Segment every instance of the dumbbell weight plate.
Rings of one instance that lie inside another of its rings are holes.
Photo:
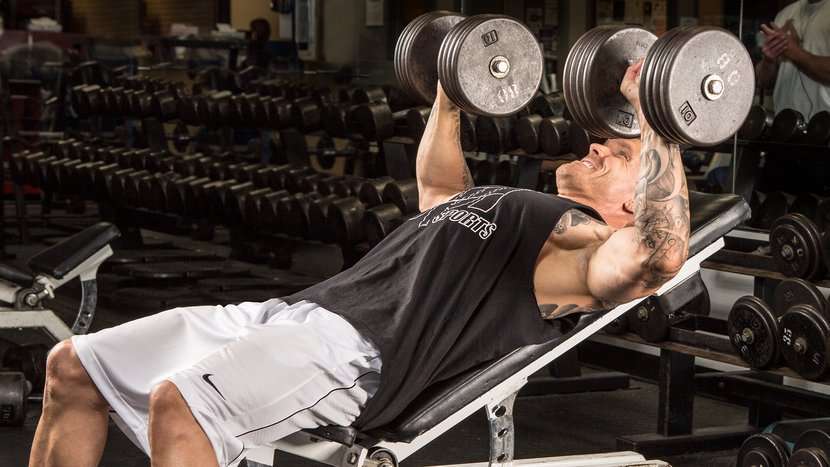
[[[22,372],[0,372],[0,426],[22,426],[25,421],[26,415],[26,404],[29,391],[29,386]]]
[[[810,449],[815,449],[823,452],[825,458],[830,456],[830,434],[822,430],[816,429],[812,429],[806,431],[800,435],[793,448],[794,453],[801,450]],[[802,467],[802,465],[796,463],[796,467]],[[816,464],[803,464],[806,466],[814,465]]]
[[[786,467],[789,457],[789,453],[786,442],[779,436],[773,433],[759,433],[746,439],[739,450],[736,467]]]
[[[401,210],[393,204],[381,204],[367,209],[363,219],[367,240],[372,247],[379,244],[383,239],[403,222]]]
[[[668,125],[666,129],[679,136],[676,142],[702,146],[711,146],[721,143],[733,135],[745,120],[751,106],[755,87],[754,67],[748,52],[738,38],[727,30],[711,27],[697,27],[679,35],[681,39],[675,44],[670,44],[672,59],[662,74],[659,99],[643,105],[656,105],[662,107]]]
[[[683,38],[689,34],[692,29],[691,27],[681,27],[667,33],[662,41],[658,41],[653,47],[653,58],[648,69],[650,72],[645,77],[641,76],[641,80],[645,78],[651,94],[643,99],[658,99],[665,93],[661,90],[665,83],[666,71],[671,60],[677,44],[682,42]],[[653,126],[659,133],[676,140],[680,137],[672,131],[663,105],[647,106],[643,105],[644,115],[648,112],[649,118],[653,118]],[[652,55],[650,50],[648,55]]]
[[[478,148],[478,143],[476,133],[476,126],[477,116],[462,111],[459,117],[459,128],[461,148],[465,152],[475,152]]]
[[[639,125],[636,118],[635,110],[620,92],[619,83],[627,67],[637,59],[645,56],[646,52],[657,38],[649,32],[638,28],[609,28],[602,41],[595,49],[586,68],[586,94],[589,113],[596,124],[601,125],[603,130],[607,130],[600,136],[609,137],[635,137],[639,135]]]
[[[823,450],[812,448],[806,448],[795,451],[790,458],[787,467],[830,467],[830,459]]]
[[[830,112],[826,111],[822,111],[813,115],[808,122],[806,129],[806,141],[811,144],[826,146],[830,137]]]
[[[771,137],[774,141],[785,142],[797,140],[799,135],[805,130],[806,124],[804,116],[799,112],[793,109],[783,109],[775,115],[771,131]]]
[[[828,366],[827,362],[828,350],[830,343],[830,325],[825,314],[808,305],[798,304],[789,309],[780,320],[781,336],[781,352],[788,366],[794,370],[803,377],[810,380],[820,380],[827,372]]]
[[[416,179],[408,179],[391,182],[387,184],[383,189],[383,203],[390,203],[395,205],[403,214],[411,214],[419,211],[418,198],[418,191]]]
[[[594,48],[594,44],[600,40],[604,30],[595,28],[589,31],[582,36],[569,54],[568,59],[565,64],[565,80],[563,80],[563,90],[566,103],[574,118],[581,122],[586,126],[590,126],[590,119],[588,115],[588,110],[585,104],[585,94],[583,90],[585,83],[583,76],[583,71],[587,63],[586,54]],[[573,54],[573,61],[569,60]],[[567,87],[564,83],[568,83]]]
[[[765,137],[769,131],[772,125],[774,117],[772,112],[760,105],[753,105],[747,117],[738,133],[740,138],[750,140],[759,140]]]
[[[733,346],[741,357],[754,369],[763,369],[775,364],[779,358],[779,338],[780,334],[777,321],[773,310],[759,298],[752,296],[745,296],[738,299],[734,304],[728,316],[728,335]]]
[[[540,124],[543,118],[541,115],[535,114],[520,117],[515,125],[516,138],[520,148],[528,154],[535,154],[539,153],[540,139]]]
[[[416,18],[405,27],[397,41],[394,54],[394,66],[397,79],[405,91],[427,104],[431,104],[435,101],[438,77],[436,58],[444,38],[453,26],[460,22],[464,17],[455,13],[447,11],[437,11],[424,14]]]
[[[438,70],[440,83],[447,83],[447,95],[460,107],[468,112],[490,116],[505,116],[513,114],[524,108],[537,91],[542,78],[544,61],[541,50],[535,37],[522,23],[510,17],[497,15],[478,15],[461,21],[447,36],[441,47],[438,57]]]
[[[827,299],[815,285],[801,278],[789,278],[781,281],[775,288],[772,306],[778,318],[784,315],[793,305],[800,304],[810,305],[817,310],[822,311],[829,309]]]
[[[780,272],[788,276],[809,279],[816,277],[822,270],[822,238],[814,223],[801,214],[792,213],[780,217],[773,223],[770,233],[770,246],[772,250],[772,255]]]

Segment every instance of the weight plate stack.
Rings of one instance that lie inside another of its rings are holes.
[[[787,365],[803,377],[810,380],[821,380],[827,372],[828,367],[827,358],[830,341],[830,324],[826,315],[809,305],[797,304],[792,307],[780,319],[781,337],[781,352]]]
[[[435,101],[438,77],[436,58],[444,38],[455,25],[464,19],[463,15],[447,11],[437,11],[424,14],[411,21],[404,29],[398,39],[394,53],[394,67],[396,76],[403,89],[414,97],[430,105]]]
[[[724,29],[713,27],[686,27],[677,28],[662,36],[648,52],[641,72],[640,93],[644,114],[656,132],[675,143],[697,146],[713,146],[725,141],[742,126],[750,110],[755,86],[754,71],[750,56],[738,38]]]
[[[734,304],[728,316],[728,335],[733,346],[742,358],[754,369],[762,369],[767,368],[777,363],[779,359],[779,346],[780,334],[778,324],[773,311],[763,300],[753,296],[745,296],[738,299]]]
[[[770,245],[773,258],[779,271],[787,276],[808,279],[816,278],[823,270],[822,257],[822,236],[815,224],[804,215],[796,213],[790,213],[777,218],[772,224],[770,232]]]
[[[746,439],[739,450],[736,467],[786,467],[790,454],[787,444],[780,436],[772,433],[759,433]]]
[[[568,109],[579,126],[600,138],[631,138],[639,136],[639,128],[634,109],[619,91],[620,81],[628,66],[646,55],[646,52],[656,40],[656,36],[641,28],[622,26],[600,26],[589,31],[577,40],[567,57],[563,75],[563,92]]]
[[[523,109],[537,92],[543,74],[544,62],[541,49],[534,35],[524,24],[513,18],[501,15],[478,15],[460,21],[445,37],[438,54],[438,77],[449,98],[463,110],[476,114],[494,117],[511,115]]]
[[[824,467],[830,465],[830,434],[822,430],[814,429],[806,431],[800,435],[793,448],[793,454],[790,460],[790,465],[797,467],[819,466]]]
[[[815,285],[803,279],[797,278],[789,278],[783,280],[776,286],[773,296],[773,309],[777,317],[781,317],[793,306],[797,304],[804,304],[809,305],[820,311],[827,310],[828,306],[827,299]]]

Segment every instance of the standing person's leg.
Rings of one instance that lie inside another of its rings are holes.
[[[150,439],[153,467],[181,467],[217,464],[201,462],[207,452],[215,453],[214,462],[221,466],[235,466],[243,459],[248,449],[266,445],[300,430],[327,425],[349,426],[359,415],[378,387],[381,365],[379,351],[344,319],[312,303],[302,302],[286,308],[265,324],[249,327],[250,332],[190,367],[171,375],[154,388],[150,406]],[[205,448],[208,440],[213,449]]]
[[[52,349],[47,360],[46,384],[44,390],[43,410],[35,434],[29,462],[29,467],[96,467],[101,459],[107,436],[109,406],[96,388],[80,361],[71,342],[67,340],[60,343]]]

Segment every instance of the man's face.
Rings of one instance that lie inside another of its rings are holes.
[[[641,139],[609,139],[604,144],[592,144],[588,154],[580,160],[563,165],[556,171],[557,186],[560,195],[573,199],[593,207],[609,222],[619,227],[621,223],[628,224],[633,221],[632,209],[636,183],[639,178]]]

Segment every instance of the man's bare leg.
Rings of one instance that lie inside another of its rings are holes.
[[[176,386],[171,381],[164,381],[154,388],[150,397],[150,410],[149,437],[151,449],[152,467],[209,467],[218,466],[216,455],[208,438],[192,414],[189,407]]]
[[[29,467],[93,467],[98,465],[106,442],[108,423],[108,405],[89,377],[77,356],[71,342],[67,340],[60,343],[51,351],[47,360],[46,385],[44,391],[43,410],[36,430],[29,462]]]

